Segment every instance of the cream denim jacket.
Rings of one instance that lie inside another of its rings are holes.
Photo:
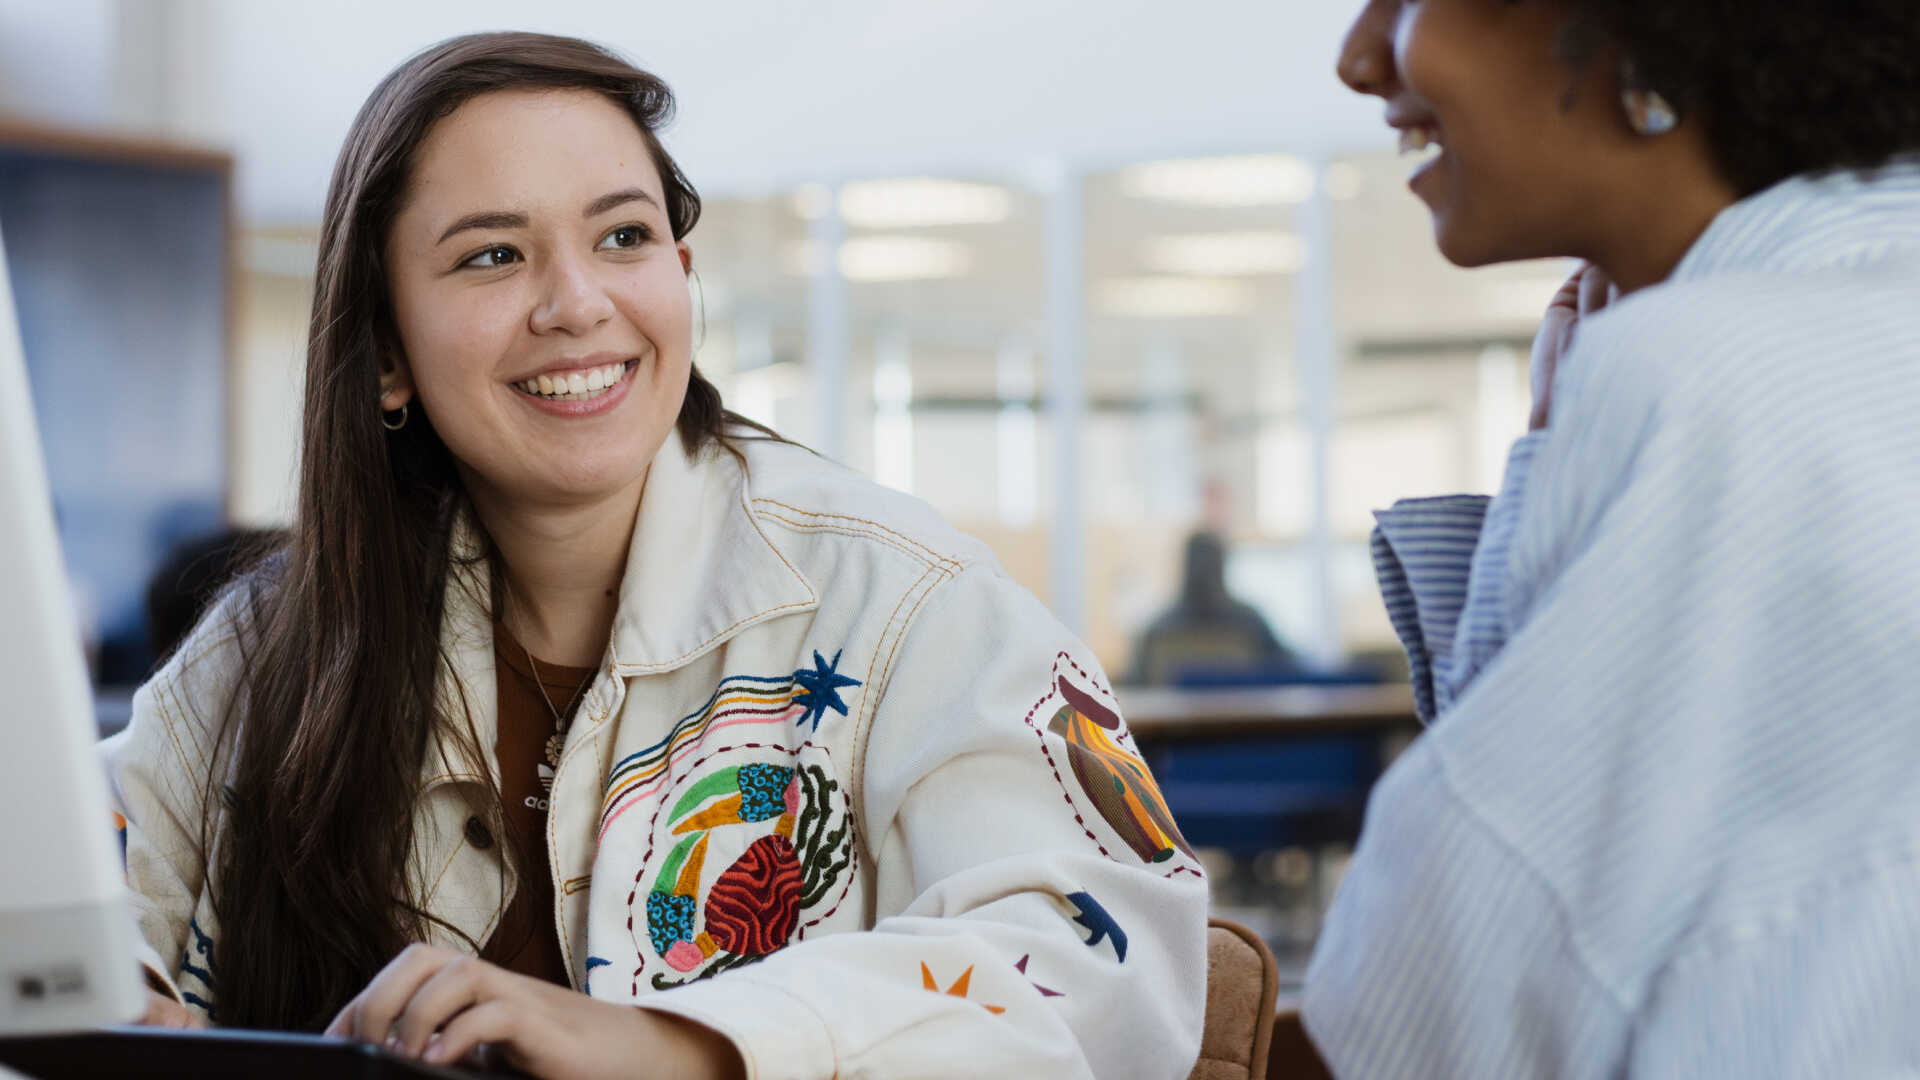
[[[748,470],[719,449],[691,459],[671,437],[650,469],[607,653],[576,714],[552,783],[548,835],[558,939],[575,988],[596,997],[687,1016],[729,1035],[756,1077],[1185,1077],[1198,1053],[1205,987],[1206,882],[1135,751],[1110,689],[1091,653],[1003,571],[983,545],[956,532],[928,507],[787,444],[747,441]],[[200,873],[199,826],[212,730],[234,691],[238,662],[232,605],[223,606],[136,696],[130,728],[101,745],[126,827],[127,871],[151,968],[199,1010],[225,991],[207,959],[219,933]],[[503,909],[501,851],[475,816],[487,761],[464,760],[449,739],[422,762],[412,875],[424,907],[484,943]],[[483,747],[494,744],[496,692],[486,574],[459,571],[448,590],[442,641],[452,659],[442,698],[468,704]],[[437,945],[467,947],[442,931]]]

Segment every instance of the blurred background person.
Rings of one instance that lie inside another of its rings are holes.
[[[1173,606],[1155,618],[1140,637],[1133,668],[1133,682],[1144,685],[1174,685],[1185,676],[1235,675],[1247,679],[1278,680],[1303,669],[1298,657],[1275,637],[1264,616],[1255,608],[1231,596],[1226,585],[1226,544],[1218,534],[1198,531],[1187,539],[1179,598]]]

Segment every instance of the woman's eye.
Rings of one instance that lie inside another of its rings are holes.
[[[518,260],[518,253],[510,247],[497,245],[478,252],[461,265],[465,267],[482,268],[495,268],[506,265]]]
[[[601,242],[600,248],[635,248],[640,246],[648,239],[650,232],[642,225],[625,225],[611,230]]]

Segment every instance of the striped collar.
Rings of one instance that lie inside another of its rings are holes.
[[[1849,170],[1796,176],[1737,203],[1721,212],[1687,253],[1668,280],[1679,282],[1739,272],[1798,272],[1866,265],[1904,254],[1920,255],[1920,155],[1911,155],[1877,170],[1858,172]]]

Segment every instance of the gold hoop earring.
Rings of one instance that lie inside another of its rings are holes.
[[[388,418],[394,414],[387,411],[381,411],[380,420],[383,427],[390,431],[399,431],[405,426],[409,416],[409,403],[404,403],[397,412],[398,420],[392,420]]]

